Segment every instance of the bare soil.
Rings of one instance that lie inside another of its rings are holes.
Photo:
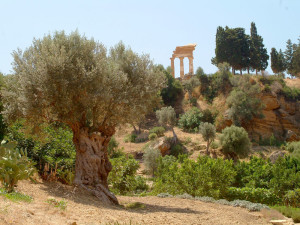
[[[102,204],[96,198],[85,192],[70,186],[66,186],[58,183],[51,183],[40,181],[37,185],[27,181],[22,181],[18,186],[18,190],[33,197],[33,201],[30,203],[20,202],[18,203],[10,201],[0,196],[0,224],[20,224],[24,225],[31,224],[55,225],[66,224],[161,224],[249,224],[253,225],[258,224],[269,224],[261,212],[250,212],[245,209],[241,208],[185,199],[169,198],[147,197],[139,197],[117,196],[121,206],[111,206]],[[62,210],[53,206],[46,202],[50,198],[54,198],[59,201],[63,200],[67,202],[67,208]],[[121,205],[140,201],[144,207],[135,209],[127,209]]]
[[[296,79],[284,79],[287,85],[287,86],[291,87],[298,88],[300,89],[300,79],[298,78],[294,78]]]

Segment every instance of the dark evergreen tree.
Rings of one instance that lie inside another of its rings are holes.
[[[294,76],[293,59],[294,48],[293,44],[290,39],[286,42],[286,49],[284,53],[287,69],[287,73],[293,76]]]
[[[251,24],[251,28],[250,49],[250,68],[254,70],[256,70],[256,75],[259,70],[264,70],[266,69],[268,65],[268,61],[269,57],[267,53],[267,49],[265,47],[264,49],[263,38],[259,35],[257,34],[257,30],[256,26],[254,22],[252,22]],[[248,68],[248,74],[249,72],[249,66]]]
[[[221,27],[218,27],[216,37],[216,47],[215,51],[216,55],[212,60],[213,65],[218,65],[219,63],[228,62],[232,68],[234,74],[236,69],[241,71],[249,66],[249,62],[250,50],[249,51],[250,40],[249,36],[245,34],[245,28],[235,28],[231,29],[226,26],[225,29]]]
[[[278,53],[276,49],[274,48],[272,48],[271,51],[270,56],[271,54],[271,68],[273,72],[274,73],[278,73]]]
[[[277,74],[285,71],[286,67],[286,65],[284,55],[280,48],[279,54],[278,51],[274,48],[272,48],[271,51],[271,67],[273,71],[273,72]]]

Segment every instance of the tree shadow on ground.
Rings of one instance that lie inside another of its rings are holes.
[[[132,212],[144,214],[151,213],[160,212],[173,213],[177,213],[194,214],[206,214],[206,212],[202,212],[193,210],[187,207],[186,208],[172,207],[157,205],[142,203],[144,206],[144,208],[138,209],[124,209],[131,212]],[[162,200],[163,202],[163,199]]]
[[[177,207],[164,206],[151,204],[141,202],[143,206],[143,208],[132,209],[124,207],[123,205],[119,205],[119,206],[104,204],[94,196],[90,193],[85,190],[77,188],[73,186],[64,185],[60,183],[56,182],[52,182],[42,181],[41,189],[47,192],[54,197],[63,198],[68,201],[73,201],[80,204],[100,208],[104,208],[114,210],[118,210],[131,212],[145,214],[157,212],[177,213],[194,214],[204,214],[205,212],[196,211],[191,209],[187,207],[183,208]],[[131,201],[127,203],[132,203]]]

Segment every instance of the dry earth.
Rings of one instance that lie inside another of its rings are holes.
[[[300,79],[298,78],[294,78],[296,79],[284,79],[287,85],[287,86],[296,88],[300,88]]]
[[[30,203],[21,202],[16,203],[0,197],[0,224],[15,224],[19,225],[36,224],[50,225],[71,224],[169,224],[249,224],[253,225],[258,224],[269,224],[267,219],[259,212],[248,212],[246,209],[198,201],[182,199],[150,197],[132,197],[118,196],[119,201],[123,205],[134,202],[139,202],[144,204],[145,208],[135,209],[126,209],[120,206],[107,206],[103,205],[94,197],[80,190],[77,190],[72,187],[56,183],[51,183],[39,181],[38,185],[27,181],[22,181],[18,186],[18,190],[33,197],[34,200]],[[67,202],[67,206],[66,210],[58,209],[46,202],[50,198],[54,198],[58,200],[63,200]]]

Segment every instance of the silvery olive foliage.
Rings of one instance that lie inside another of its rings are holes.
[[[119,124],[130,122],[140,115],[148,112],[149,108],[153,103],[153,99],[164,86],[165,82],[163,73],[154,66],[148,55],[139,55],[120,42],[108,51],[104,45],[94,40],[81,35],[76,31],[68,35],[63,31],[45,36],[41,39],[34,39],[32,45],[23,51],[19,49],[13,52],[14,61],[13,66],[14,74],[6,79],[6,88],[3,92],[4,100],[4,116],[9,121],[22,117],[34,123],[59,121],[72,126],[76,124],[82,127],[88,127],[92,130],[96,130],[100,127],[114,127]]]

